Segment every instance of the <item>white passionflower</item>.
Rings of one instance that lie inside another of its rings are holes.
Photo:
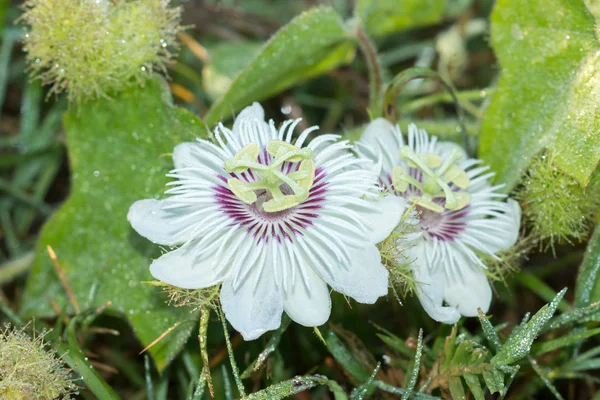
[[[151,274],[159,280],[183,288],[202,288],[221,283],[220,300],[227,319],[248,340],[256,339],[266,331],[279,328],[283,310],[296,322],[305,326],[317,326],[326,322],[330,314],[331,304],[328,286],[363,303],[373,303],[388,292],[388,275],[375,244],[385,239],[400,221],[403,209],[393,196],[380,197],[371,161],[355,157],[347,141],[338,141],[338,135],[319,135],[304,147],[307,138],[317,127],[304,130],[292,144],[293,132],[300,120],[287,121],[277,130],[272,121],[265,123],[263,107],[255,103],[240,113],[231,131],[220,124],[215,131],[216,144],[203,140],[177,145],[173,154],[175,168],[168,176],[175,178],[164,200],[141,200],[132,205],[127,217],[136,231],[155,243],[179,247],[155,260],[150,267]]]
[[[513,246],[518,238],[521,214],[520,206],[512,198],[505,201],[506,195],[497,192],[503,185],[491,186],[488,181],[494,174],[487,171],[489,167],[481,166],[481,160],[468,158],[463,149],[454,143],[437,141],[437,136],[429,137],[427,133],[413,125],[409,126],[407,143],[403,138],[399,128],[382,119],[373,120],[363,134],[359,143],[361,155],[374,160],[378,158],[381,169],[379,175],[380,185],[394,193],[398,202],[409,207],[414,206],[415,221],[410,221],[419,234],[410,242],[408,250],[404,253],[411,264],[417,286],[417,294],[423,307],[433,319],[446,323],[455,323],[461,316],[476,316],[478,307],[486,313],[491,302],[492,292],[484,271],[486,267],[478,256],[485,255],[497,258],[497,253]]]

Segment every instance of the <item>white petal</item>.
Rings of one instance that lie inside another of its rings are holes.
[[[174,163],[175,169],[190,167],[198,164],[198,161],[195,160],[195,156],[193,154],[193,148],[199,145],[196,143],[189,142],[185,142],[179,144],[174,148],[172,156]]]
[[[187,289],[195,289],[213,286],[219,282],[219,275],[211,258],[200,260],[193,256],[193,249],[191,245],[186,245],[165,254],[153,262],[150,267],[150,271],[154,278],[171,285]]]
[[[521,208],[518,202],[509,198],[507,201],[505,209],[506,224],[505,235],[501,236],[501,241],[497,244],[497,248],[489,249],[493,252],[497,252],[506,250],[515,245],[518,239],[519,235],[521,219]]]
[[[443,306],[443,297],[444,273],[440,271],[432,275],[427,266],[422,264],[417,264],[418,260],[413,264],[414,268],[413,271],[415,279],[418,283],[416,292],[421,304],[430,317],[436,321],[448,324],[454,324],[460,319],[460,313],[456,308]]]
[[[360,141],[375,148],[379,147],[384,155],[384,169],[389,172],[393,166],[398,165],[401,159],[399,153],[400,147],[404,144],[401,135],[390,122],[383,118],[377,118],[369,123],[361,137]],[[375,150],[373,154],[377,154],[377,150]],[[378,160],[371,160],[375,162]]]
[[[166,200],[145,199],[136,202],[130,207],[127,218],[132,226],[140,235],[157,244],[172,246],[178,245],[183,243],[188,239],[184,229],[195,221],[190,219],[177,223],[172,222],[181,216],[182,209],[172,209],[162,210]]]
[[[365,241],[364,248],[348,248],[348,253],[350,257],[350,265],[336,265],[333,274],[321,265],[313,266],[323,278],[334,290],[347,295],[353,298],[360,303],[371,304],[375,303],[379,297],[385,296],[388,291],[388,271],[381,263],[381,256],[376,246]]]
[[[280,326],[284,300],[282,290],[274,283],[272,267],[277,267],[266,265],[262,274],[258,265],[254,265],[242,283],[234,291],[231,279],[226,280],[223,284],[220,295],[221,302],[226,318],[236,330],[240,332],[245,340],[255,340],[267,331],[276,329]]]
[[[469,317],[473,317],[478,315],[477,308],[481,308],[484,313],[488,311],[492,297],[492,293],[490,285],[482,268],[475,265],[468,265],[461,267],[462,277],[453,277],[452,282],[445,281],[444,294],[444,300],[450,305],[457,308],[461,315]]]
[[[453,152],[457,152],[462,155],[458,162],[468,159],[468,157],[464,149],[459,145],[453,142],[444,141],[442,142],[438,142],[436,145],[437,154],[444,160],[448,158]]]
[[[239,132],[240,128],[240,122],[246,119],[261,121],[264,121],[264,111],[261,105],[257,102],[253,102],[253,104],[243,109],[238,115],[235,119],[232,131],[235,133]]]
[[[308,282],[301,278],[297,270],[296,275],[295,283],[290,292],[286,293],[284,305],[284,309],[291,319],[304,326],[310,327],[323,325],[328,320],[331,310],[331,301],[328,288],[326,284],[311,267],[305,268]],[[308,283],[309,287],[305,284]]]
[[[375,201],[380,211],[379,213],[368,210],[364,210],[363,215],[370,221],[370,226],[368,232],[369,238],[373,244],[379,243],[387,238],[394,230],[398,225],[406,208],[406,203],[404,199],[393,194],[389,194],[383,197],[377,197]]]

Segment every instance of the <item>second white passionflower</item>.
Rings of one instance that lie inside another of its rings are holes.
[[[436,321],[453,324],[462,316],[476,316],[478,307],[487,312],[491,302],[492,292],[485,273],[486,267],[480,258],[481,254],[498,259],[497,253],[513,246],[517,240],[520,226],[521,211],[517,202],[498,192],[503,185],[491,186],[488,181],[493,175],[486,166],[481,166],[481,160],[468,158],[463,149],[452,142],[438,142],[435,136],[430,137],[426,132],[413,125],[409,126],[407,142],[403,137],[398,127],[381,118],[372,121],[365,131],[359,143],[359,148],[364,157],[379,161],[379,183],[383,189],[394,194],[398,203],[412,208],[411,230],[416,230],[415,234],[405,237],[407,249],[400,263],[410,262],[417,285],[417,295],[426,312]]]
[[[300,120],[285,122],[280,129],[264,121],[264,112],[258,102],[240,112],[231,131],[220,124],[214,132],[218,145],[202,140],[177,146],[173,154],[175,169],[168,175],[175,179],[164,200],[139,200],[130,209],[128,219],[139,234],[158,244],[178,247],[155,260],[150,267],[152,275],[163,282],[183,288],[203,288],[222,283],[220,299],[226,317],[246,340],[256,339],[266,331],[278,328],[284,311],[297,323],[307,326],[317,326],[326,322],[332,309],[328,286],[363,303],[373,303],[388,292],[388,273],[375,244],[385,239],[399,222],[405,207],[391,196],[379,197],[377,186],[377,177],[369,160],[358,158],[350,151],[351,146],[334,135],[320,135],[305,146],[308,137],[317,127],[307,129],[292,142],[293,131]]]

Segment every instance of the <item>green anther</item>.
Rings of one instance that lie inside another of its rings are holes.
[[[444,173],[451,165],[455,165],[455,162],[459,161],[462,157],[462,153],[457,149],[455,147],[449,157],[445,160],[444,164],[441,166],[437,172],[438,176]]]
[[[471,200],[471,196],[468,192],[454,191],[449,187],[448,183],[452,183],[461,189],[468,188],[470,180],[466,172],[455,164],[464,156],[456,148],[442,164],[440,157],[430,153],[417,154],[407,146],[400,149],[400,156],[405,159],[410,167],[420,169],[423,175],[422,182],[416,184],[410,181],[406,172],[400,167],[395,167],[392,171],[392,182],[396,190],[403,192],[408,188],[408,184],[412,184],[419,188],[422,193],[420,197],[409,195],[409,199],[422,207],[435,212],[441,212],[445,209],[454,210],[459,210],[467,206]],[[446,198],[444,207],[434,202],[432,198]]]
[[[431,201],[425,200],[424,198],[416,196],[409,196],[408,199],[409,200],[418,205],[424,208],[428,209],[437,213],[440,213],[444,211],[444,207],[443,207],[438,204]]]
[[[309,159],[301,162],[298,173],[303,173],[305,176],[297,180],[298,185],[304,190],[304,193],[301,197],[298,193],[299,200],[305,200],[308,196],[310,189],[313,184],[315,176],[315,165],[313,159]]]
[[[439,193],[440,189],[437,178],[428,176],[423,176],[423,183],[424,191],[428,193],[434,194]]]
[[[284,161],[294,162],[298,162],[305,159],[310,159],[314,156],[311,150],[307,148],[301,149],[291,144],[284,141],[272,141],[267,144],[267,152],[275,157],[276,157],[276,162],[282,159],[280,163]]]
[[[464,170],[457,166],[458,165],[452,164],[443,175],[443,180],[446,182],[451,182],[453,183],[462,189],[464,189],[470,185],[470,180],[468,176]]]
[[[258,145],[254,143],[250,143],[241,150],[235,155],[233,159],[225,160],[224,167],[227,172],[240,173],[245,171],[250,168],[254,168],[261,167],[261,164],[257,163],[256,160],[259,154],[259,149]]]
[[[273,199],[263,203],[263,210],[267,212],[276,212],[285,210],[300,204],[300,200],[296,196],[292,195],[285,195],[281,200],[277,201]]]
[[[247,204],[251,204],[255,202],[257,198],[253,188],[247,184],[245,184],[236,178],[230,178],[227,182],[232,192],[239,198]]]
[[[436,176],[433,172],[419,156],[408,146],[405,146],[400,149],[400,156],[406,159],[408,164],[413,165],[413,168],[419,168],[424,173],[429,176]]]
[[[433,154],[425,153],[421,153],[423,154],[418,154],[417,157],[430,168],[435,168],[441,165],[441,160],[439,156]],[[415,168],[419,167],[416,164],[409,160],[407,160],[408,167]]]
[[[409,180],[414,179],[410,177],[404,168],[400,166],[395,166],[392,170],[392,184],[395,190],[403,194],[408,188],[409,184]]]
[[[275,158],[269,165],[260,164],[257,160],[260,151],[259,146],[253,143],[246,146],[231,159],[225,161],[224,166],[226,171],[233,173],[242,173],[251,168],[260,179],[256,182],[244,182],[232,177],[227,181],[230,188],[235,195],[247,204],[254,204],[257,200],[256,190],[265,190],[269,193],[265,197],[261,196],[261,205],[263,210],[267,212],[276,212],[294,207],[307,198],[315,178],[315,168],[312,150],[299,148],[283,141],[272,141],[267,144],[266,151]],[[301,162],[297,170],[287,175],[281,171],[281,165],[285,162]],[[294,194],[284,194],[279,186],[286,184],[292,190]]]
[[[467,206],[469,203],[471,199],[471,194],[467,192],[454,192],[455,204],[453,204],[454,208],[449,206],[447,200],[445,207],[449,209],[454,211],[459,210]]]

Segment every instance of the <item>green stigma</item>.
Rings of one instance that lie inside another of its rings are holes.
[[[466,207],[472,198],[469,192],[451,190],[449,184],[451,183],[462,189],[466,189],[471,182],[465,171],[455,164],[463,155],[456,148],[443,163],[439,156],[427,153],[417,154],[408,146],[404,146],[400,151],[400,156],[405,159],[409,167],[420,169],[423,177],[422,182],[417,181],[402,166],[395,166],[392,171],[392,185],[397,192],[405,193],[410,184],[421,190],[421,196],[413,195],[406,197],[411,201],[429,210],[440,213],[446,209],[455,211]],[[444,206],[439,205],[432,200],[436,198],[445,198]]]
[[[267,152],[275,158],[269,165],[262,164],[257,161],[260,150],[259,146],[254,143],[248,144],[233,157],[224,163],[225,170],[230,173],[242,173],[250,169],[261,178],[255,182],[244,182],[237,178],[230,178],[227,182],[230,189],[237,197],[247,204],[252,204],[258,201],[256,190],[264,190],[268,193],[267,200],[261,203],[263,211],[274,212],[285,210],[295,206],[307,199],[315,177],[315,168],[312,150],[299,148],[284,141],[272,141],[267,144]],[[301,162],[297,171],[286,174],[281,171],[281,165],[285,162]],[[280,187],[285,184],[290,188],[293,194],[284,194]]]

